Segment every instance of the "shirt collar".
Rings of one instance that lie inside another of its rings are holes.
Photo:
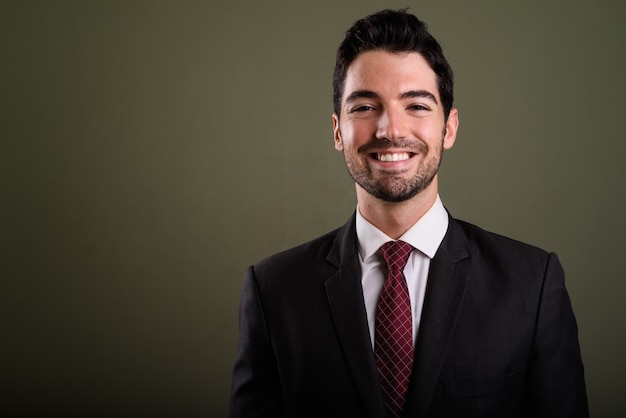
[[[410,228],[398,239],[408,243],[421,252],[432,259],[441,243],[447,231],[449,221],[447,212],[438,194],[436,200],[430,209]],[[362,216],[357,207],[356,216],[356,229],[358,245],[358,250],[362,261],[366,261],[371,257],[375,255],[381,246],[385,243],[394,240],[388,236],[373,225]]]

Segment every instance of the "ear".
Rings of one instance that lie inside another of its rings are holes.
[[[339,126],[339,119],[335,112],[332,116],[333,126],[334,146],[337,151],[343,151],[343,143],[341,138],[341,134]]]
[[[452,108],[446,122],[446,129],[443,141],[443,149],[446,150],[452,148],[455,142],[458,130],[459,124],[458,111],[456,108]]]

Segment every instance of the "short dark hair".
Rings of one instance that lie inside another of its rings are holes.
[[[348,31],[337,52],[336,61],[333,78],[333,96],[334,110],[339,118],[341,103],[348,68],[360,53],[372,50],[385,50],[391,52],[418,52],[427,62],[438,78],[438,88],[446,121],[453,104],[453,72],[443,53],[441,46],[427,30],[426,24],[413,15],[406,12],[406,9],[400,10],[391,10],[387,9],[358,20]]]

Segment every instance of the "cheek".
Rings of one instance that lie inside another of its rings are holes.
[[[371,130],[366,124],[362,123],[356,124],[347,124],[341,131],[341,137],[345,148],[357,148],[367,142],[371,140],[372,136]]]
[[[427,143],[430,148],[439,148],[442,146],[445,136],[445,130],[440,127],[442,126],[432,126],[425,129],[418,133],[419,137],[425,142]]]

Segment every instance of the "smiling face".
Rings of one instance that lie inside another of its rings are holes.
[[[370,195],[387,202],[398,202],[407,200],[426,190],[437,192],[435,179],[441,160],[443,150],[451,148],[454,143],[458,126],[458,115],[456,109],[452,109],[446,122],[438,91],[437,76],[418,52],[392,53],[381,49],[361,53],[348,68],[341,105],[340,115],[333,114],[333,125],[335,148],[343,153],[348,170],[358,186]]]

